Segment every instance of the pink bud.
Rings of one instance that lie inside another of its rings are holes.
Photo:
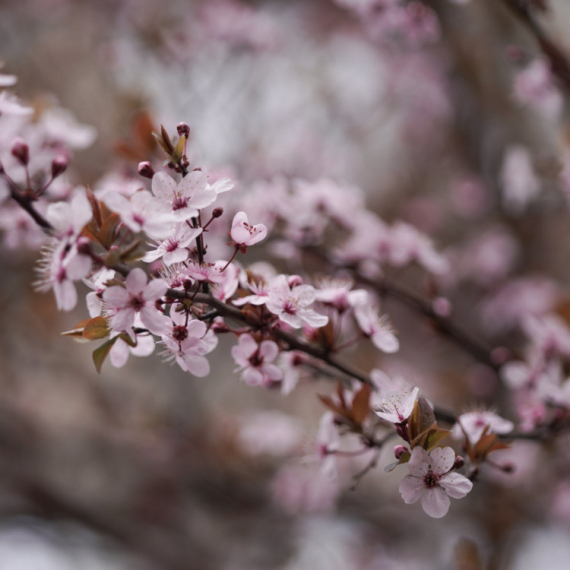
[[[190,128],[186,123],[182,122],[177,125],[177,131],[180,137],[184,136],[188,139],[190,132]]]
[[[450,317],[452,310],[452,306],[448,299],[441,297],[437,297],[439,298],[434,299],[432,303],[432,307],[435,314],[441,317]]]
[[[410,452],[406,446],[400,445],[398,445],[394,447],[394,455],[397,460],[398,460],[405,454],[410,454]]]
[[[290,275],[287,280],[289,287],[293,288],[297,286],[299,286],[303,284],[303,280],[301,276],[297,275]]]
[[[212,218],[218,218],[222,216],[224,211],[223,208],[216,207],[212,212]]]
[[[23,166],[27,166],[29,163],[29,148],[27,144],[20,138],[16,138],[12,143],[11,149],[11,153]]]
[[[498,365],[502,365],[503,364],[512,358],[512,354],[510,350],[504,347],[498,347],[493,349],[491,353],[491,358],[493,362]]]
[[[54,158],[51,165],[52,177],[55,178],[59,176],[65,172],[67,168],[68,162],[67,158],[63,155],[59,155]]]
[[[155,173],[154,169],[149,161],[144,161],[139,163],[138,167],[138,171],[139,175],[140,175],[147,178],[152,179]]]

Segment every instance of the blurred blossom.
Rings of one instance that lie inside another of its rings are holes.
[[[541,188],[540,181],[537,176],[534,169],[530,152],[526,147],[519,145],[513,145],[508,147],[504,156],[501,173],[501,177],[503,196],[503,200],[505,208],[509,213],[516,215],[521,213],[539,194]]]

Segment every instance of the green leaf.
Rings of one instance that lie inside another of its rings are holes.
[[[103,364],[109,353],[119,336],[116,336],[111,339],[100,346],[93,352],[92,356],[97,372],[100,373]]]

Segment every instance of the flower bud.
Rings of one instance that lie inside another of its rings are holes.
[[[51,166],[52,178],[56,178],[65,172],[68,166],[68,162],[67,158],[63,155],[59,155],[54,158]]]
[[[182,122],[177,125],[177,130],[178,134],[180,137],[184,136],[188,139],[190,132],[190,128],[186,123]]]
[[[452,310],[452,306],[449,300],[443,297],[438,297],[432,301],[432,308],[436,315],[440,317],[450,317]]]
[[[394,447],[394,455],[397,460],[398,460],[405,454],[410,454],[410,452],[406,446],[402,445],[398,445]]]
[[[147,178],[152,179],[155,173],[154,169],[149,161],[143,161],[138,164],[138,171],[139,175],[140,175]]]
[[[27,144],[20,138],[16,138],[12,143],[11,149],[11,153],[23,166],[27,166],[29,163],[29,148]]]
[[[303,284],[303,280],[301,276],[297,275],[290,275],[287,280],[289,287],[293,288],[295,287]]]
[[[211,331],[212,329],[214,333],[220,334],[218,333],[225,333],[230,331],[229,327],[226,324],[223,320],[220,320],[216,319],[213,323],[211,327]]]
[[[224,211],[223,208],[216,207],[212,212],[212,218],[218,218],[222,216]]]
[[[1,161],[0,162],[0,176],[2,173],[3,175],[5,171],[3,165]]]
[[[453,469],[459,469],[463,467],[465,463],[464,457],[457,455],[453,466]]]

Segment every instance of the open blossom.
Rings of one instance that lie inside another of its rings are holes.
[[[324,278],[318,283],[318,287],[315,291],[316,300],[325,304],[330,305],[340,312],[344,312],[350,308],[368,302],[368,293],[362,289],[356,290],[351,290],[353,283],[350,279],[344,279]]]
[[[167,360],[174,359],[183,370],[199,377],[206,377],[210,371],[210,364],[204,356],[216,348],[218,339],[207,330],[207,326],[204,322],[193,319],[187,321],[185,313],[173,312],[171,316],[172,322],[166,333],[161,336],[166,349],[165,353]]]
[[[143,261],[148,262],[153,262],[162,257],[164,265],[170,265],[183,262],[187,260],[189,255],[189,250],[195,242],[195,240],[202,232],[202,228],[191,228],[186,224],[177,224],[170,236],[158,242],[158,247],[144,255]]]
[[[408,466],[410,474],[404,478],[400,485],[399,490],[406,504],[411,504],[421,499],[422,509],[430,516],[434,518],[441,518],[447,514],[450,504],[449,497],[458,499],[464,497],[472,489],[473,485],[471,481],[461,474],[451,472],[455,461],[455,453],[452,448],[448,447],[443,448],[439,447],[429,453],[421,447],[416,447],[413,451]]]
[[[281,380],[283,375],[280,369],[272,363],[277,357],[279,353],[278,345],[272,341],[266,340],[258,344],[252,336],[248,334],[242,334],[239,338],[238,345],[234,346],[231,351],[233,357],[238,366],[237,370],[241,372],[242,379],[250,386],[269,386],[272,382]]]
[[[365,304],[360,304],[355,308],[354,315],[361,330],[373,343],[376,347],[386,353],[393,353],[399,351],[399,343],[388,320],[387,316],[380,316],[376,310]]]
[[[73,195],[69,202],[58,202],[50,205],[47,210],[46,214],[46,218],[54,228],[57,237],[62,238],[75,238],[80,234],[85,225],[89,223],[93,215],[91,207],[84,191],[78,189]]]
[[[155,198],[147,191],[142,190],[135,192],[129,199],[123,195],[113,191],[105,193],[103,199],[106,205],[112,210],[120,215],[122,221],[128,228],[137,233],[143,231],[153,237],[165,237],[170,233],[172,226],[172,218],[169,214],[168,208],[161,202]]]
[[[486,428],[489,433],[506,434],[513,430],[514,426],[512,422],[501,417],[497,414],[491,411],[483,410],[465,413],[460,416],[452,431],[454,437],[462,437],[464,431],[472,444],[477,444]]]
[[[154,352],[155,346],[155,341],[151,334],[145,334],[136,334],[134,339],[136,342],[136,346],[131,346],[120,337],[116,339],[109,353],[109,358],[112,365],[116,368],[122,368],[127,362],[130,354],[139,357],[145,357],[149,356]],[[140,322],[140,316],[136,315],[135,322],[135,326],[142,326],[142,322]]]
[[[236,245],[251,246],[263,240],[267,234],[267,227],[263,224],[250,225],[248,219],[246,212],[238,212],[233,219],[230,235]]]
[[[76,244],[71,246],[67,240],[61,242],[54,240],[45,250],[43,259],[40,263],[39,269],[40,279],[36,285],[38,290],[43,291],[53,289],[58,309],[66,311],[72,310],[77,305],[77,292],[73,282],[83,279],[89,274],[92,264],[91,258],[78,252]]]
[[[412,412],[418,395],[419,390],[416,386],[415,388],[405,388],[388,392],[382,399],[374,411],[379,417],[389,422],[396,424],[400,423],[408,419]]]
[[[152,180],[152,190],[154,195],[169,206],[173,217],[177,221],[184,221],[198,216],[199,210],[212,204],[216,199],[217,195],[216,190],[208,186],[206,174],[200,170],[196,170],[191,172],[187,175],[177,184],[174,179],[164,172],[160,172],[155,175]]]
[[[105,290],[103,297],[111,328],[116,331],[125,331],[130,332],[135,320],[135,316],[139,312],[142,323],[152,332],[159,334],[164,330],[164,317],[156,308],[156,302],[167,292],[168,284],[163,279],[153,279],[147,285],[147,277],[144,271],[138,267],[130,272],[125,281],[125,287],[119,286],[113,286]]]
[[[211,283],[220,283],[224,281],[225,277],[221,270],[227,263],[215,263],[189,263],[185,271],[186,275],[197,281],[203,281]]]
[[[291,288],[288,283],[285,275],[280,275],[272,281],[269,290],[268,299],[266,303],[268,310],[277,315],[279,319],[294,328],[300,328],[304,323],[314,328],[324,327],[328,322],[328,317],[319,314],[309,307],[315,300],[315,289],[308,285],[301,285]]]

